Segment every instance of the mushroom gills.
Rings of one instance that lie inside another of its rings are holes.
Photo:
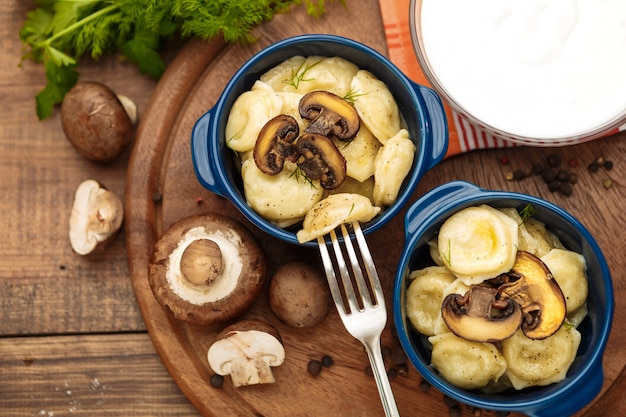
[[[498,299],[498,289],[484,285],[473,285],[465,295],[451,294],[445,297],[442,306],[442,316],[446,325],[454,334],[467,340],[492,343],[503,340],[511,336],[519,329],[522,319],[522,310],[519,304],[511,300],[503,299]]]
[[[342,140],[346,141],[352,139],[358,131],[360,126],[360,120],[357,111],[352,105],[342,98],[330,92],[318,90],[308,93],[301,98],[299,105],[299,112],[302,118],[312,121],[305,129],[305,132],[309,133],[322,135],[328,137],[333,135]]]
[[[299,134],[299,127],[297,121],[289,115],[282,114],[273,118],[264,125],[259,134],[254,147],[253,154],[254,160],[259,169],[266,174],[271,175],[275,175],[282,171],[285,161],[295,162],[298,157],[297,149],[293,143],[297,138]]]
[[[305,134],[300,137],[297,142],[297,147],[300,158],[298,161],[299,168],[312,180],[319,180],[322,188],[331,190],[337,188],[345,181],[346,175],[346,161],[341,153],[330,139],[324,136],[316,134]]]
[[[544,339],[555,333],[562,325],[566,316],[566,305],[565,298],[557,282],[553,277],[549,269],[542,260],[526,251],[518,251],[514,266],[507,275],[510,281],[500,286],[499,292],[520,304],[525,318],[522,323],[522,330],[526,336],[532,339]]]

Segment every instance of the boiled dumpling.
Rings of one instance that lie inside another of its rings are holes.
[[[445,333],[440,335],[433,336],[428,339],[433,346],[431,361],[433,366],[444,378],[457,387],[470,390],[483,388],[490,383],[495,382],[504,374],[507,368],[507,364],[503,356],[493,344],[469,341],[450,333]]]
[[[376,157],[381,146],[380,142],[376,139],[366,127],[362,126],[352,140],[348,141],[342,141],[336,138],[332,139],[337,148],[342,154],[346,160],[346,167],[348,176],[362,182],[366,180],[374,175]]]
[[[354,106],[365,125],[383,145],[390,139],[397,134],[401,127],[401,121],[397,103],[385,83],[378,79],[371,73],[365,70],[360,70],[356,75],[352,81],[352,93],[355,98]]]
[[[366,222],[374,218],[379,213],[380,208],[373,206],[368,198],[364,196],[356,194],[341,193],[339,194],[332,194],[317,203],[307,214],[303,222],[303,228],[297,232],[297,238],[300,243],[306,242],[327,234],[341,224],[354,222],[352,221]]]
[[[295,223],[303,219],[306,214],[322,197],[323,190],[318,181],[312,183],[292,175],[296,168],[294,164],[286,163],[284,168],[279,174],[270,176],[259,170],[253,159],[249,158],[243,162],[241,174],[244,182],[244,190],[247,201],[251,208],[264,217],[272,221],[276,221],[283,225]]]
[[[294,118],[298,124],[300,132],[303,132],[306,127],[308,123],[300,116],[299,109],[299,103],[304,94],[293,92],[276,92],[277,96],[281,98],[282,102],[282,107],[280,113],[283,114],[288,115]]]
[[[262,81],[266,82],[277,91],[305,93],[318,90],[329,91],[341,97],[345,97],[350,92],[352,79],[359,69],[356,65],[340,57],[327,57],[315,56],[305,57],[297,56],[289,59],[270,70],[260,77]]]
[[[383,207],[389,206],[395,202],[403,182],[408,173],[410,172],[413,161],[416,148],[414,143],[409,137],[407,130],[401,129],[396,135],[389,139],[379,151],[376,157],[374,176],[375,180],[374,197],[374,203],[376,206]]]
[[[534,340],[526,337],[520,329],[511,337],[502,341],[502,351],[507,363],[507,375],[513,387],[518,390],[532,386],[543,386],[561,381],[566,375],[567,371],[574,360],[581,340],[581,334],[574,326],[563,325],[556,333],[546,339]]]
[[[263,82],[256,81],[251,90],[245,92],[236,99],[231,109],[227,122],[225,131],[226,143],[228,147],[238,152],[245,152],[253,149],[260,131],[267,122],[274,117],[280,114],[282,106],[282,101],[272,88]]]
[[[437,334],[436,328],[438,320],[441,315],[441,307],[444,290],[454,282],[456,278],[447,268],[438,266],[431,266],[420,270],[412,271],[409,276],[409,285],[406,291],[406,315],[413,327],[424,335],[429,336]]]
[[[528,218],[525,222],[526,230],[536,239],[537,243],[536,251],[535,255],[540,258],[546,254],[554,248],[564,248],[564,247],[558,238],[552,233],[546,229],[545,224],[538,220],[533,218]]]
[[[572,313],[584,304],[588,295],[588,283],[586,271],[586,263],[585,259],[581,254],[567,250],[555,248],[547,254],[540,258],[546,265],[559,285],[566,299],[567,313]]]
[[[451,271],[468,285],[478,284],[487,279],[493,278],[510,270],[515,262],[518,244],[518,225],[513,219],[496,209],[484,204],[466,208],[452,215],[444,222],[439,231],[437,244],[440,258]]]

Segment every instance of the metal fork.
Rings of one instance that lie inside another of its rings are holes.
[[[332,260],[328,250],[326,236],[318,237],[318,244],[323,263],[333,300],[343,323],[349,333],[363,344],[367,352],[385,413],[387,417],[399,416],[398,410],[385,368],[380,345],[380,336],[386,324],[387,316],[383,292],[374,263],[359,223],[353,221],[352,226],[369,280],[365,278],[347,228],[344,224],[340,226],[344,244],[350,261],[354,278],[354,285],[343,255],[343,251],[334,229],[329,234],[340,276],[336,276]],[[347,303],[343,302],[342,289]]]

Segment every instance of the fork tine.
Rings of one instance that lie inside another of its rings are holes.
[[[340,274],[345,296],[348,302],[348,306],[343,306],[347,315],[359,309],[357,295],[354,290],[349,272],[343,256],[343,253],[337,237],[336,233],[333,229],[330,233],[331,240],[335,254],[335,256]]]
[[[347,252],[350,260],[358,290],[364,305],[373,305],[373,304],[367,284],[365,281],[363,273],[348,231],[345,225],[342,223],[341,228]]]
[[[334,302],[338,307],[343,304],[341,293],[339,288],[336,275],[334,271],[333,265],[326,243],[325,237],[321,236],[317,238],[321,257],[327,279],[329,286],[330,291]]]
[[[382,288],[374,262],[370,252],[359,222],[352,222],[352,227],[355,233],[355,236],[358,243],[359,247],[370,282],[373,289],[374,297],[373,303],[375,304],[384,306],[384,298]]]

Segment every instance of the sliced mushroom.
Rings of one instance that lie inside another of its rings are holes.
[[[258,320],[245,320],[228,327],[218,335],[217,339],[210,347],[207,354],[208,362],[213,371],[220,375],[231,375],[233,386],[238,387],[259,384],[274,383],[275,381],[271,368],[281,365],[285,358],[285,351],[278,332],[273,326]]]
[[[275,175],[282,171],[286,159],[294,163],[298,157],[297,149],[293,143],[299,134],[299,127],[297,121],[289,115],[281,114],[268,121],[261,130],[255,144],[253,154],[254,160],[259,169],[266,174],[271,175]]]
[[[256,299],[262,290],[267,274],[267,265],[264,253],[255,237],[240,223],[232,219],[221,215],[207,213],[184,218],[168,228],[155,245],[149,264],[149,283],[157,301],[165,308],[169,309],[177,319],[199,325],[206,325],[231,319],[243,313]]]
[[[298,161],[298,165],[307,176],[309,178],[313,180],[319,180],[323,189],[336,189],[343,183],[346,177],[346,160],[331,140],[325,136],[317,134],[304,134],[297,140],[297,147],[300,158]]]
[[[116,194],[108,190],[98,181],[90,179],[82,182],[77,188],[69,222],[69,234],[71,247],[78,254],[85,255],[105,249],[110,242],[115,238],[123,222],[124,213],[122,201]]]
[[[544,339],[555,333],[563,323],[566,315],[566,303],[562,292],[557,282],[553,277],[548,267],[537,257],[528,252],[518,251],[514,266],[507,275],[509,281],[501,285],[498,290],[501,295],[510,298],[522,306],[523,315],[522,330],[526,336],[532,339]]]
[[[303,96],[299,104],[299,112],[302,118],[312,121],[304,132],[317,134],[329,137],[333,135],[342,140],[349,140],[353,138],[359,130],[360,124],[360,120],[357,112],[353,106],[345,100],[338,96],[327,91],[313,91]]]
[[[444,298],[442,305],[442,316],[446,325],[454,334],[467,340],[492,343],[506,339],[514,334],[520,326],[522,319],[522,310],[519,304],[511,300],[506,299],[502,300],[497,299],[498,289],[483,285],[472,285],[465,295],[455,294],[450,294]]]

